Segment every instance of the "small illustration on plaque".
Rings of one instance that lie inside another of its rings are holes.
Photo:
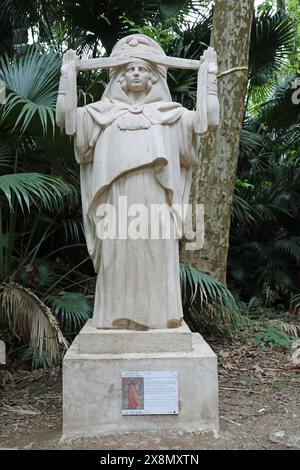
[[[122,415],[171,414],[178,414],[178,375],[176,371],[124,371],[122,374]]]
[[[136,377],[126,378],[122,377],[122,410],[135,410],[144,409],[144,377]]]

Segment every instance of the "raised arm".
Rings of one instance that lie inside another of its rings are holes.
[[[71,136],[76,134],[76,115],[77,105],[76,76],[78,71],[83,70],[91,70],[99,68],[108,68],[115,67],[128,63],[134,59],[139,58],[171,68],[198,70],[197,102],[196,109],[193,120],[194,122],[194,131],[199,134],[203,134],[209,129],[216,127],[219,123],[219,102],[217,92],[217,57],[213,48],[209,47],[204,53],[200,60],[194,60],[170,57],[146,53],[141,53],[135,54],[134,50],[131,55],[125,55],[121,57],[108,57],[96,59],[80,60],[75,51],[69,50],[64,54],[56,110],[56,121],[58,126],[65,129],[66,134]]]
[[[66,74],[64,70],[64,66],[62,66],[61,71],[58,94],[56,105],[56,122],[58,127],[60,128],[64,128],[65,126],[65,106],[66,84]]]
[[[78,69],[77,66],[77,59],[76,52],[72,50],[68,50],[63,57],[63,63],[61,69],[61,74],[59,86],[58,95],[56,106],[56,122],[59,128],[64,128],[67,135],[74,135],[76,132],[76,119],[77,97],[77,90],[76,77]]]
[[[204,53],[204,57],[208,62],[207,88],[208,97],[207,98],[207,110],[208,128],[210,129],[215,127],[219,125],[219,115],[220,111],[218,95],[217,80],[217,74],[218,70],[217,63],[217,55],[213,48],[208,48]]]
[[[219,125],[219,103],[217,85],[217,55],[213,48],[209,47],[202,55],[198,72],[197,97],[196,110],[194,116],[194,132],[201,134]]]

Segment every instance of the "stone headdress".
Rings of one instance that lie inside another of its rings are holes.
[[[107,98],[113,101],[114,100],[128,103],[130,101],[128,97],[121,87],[122,76],[124,69],[128,63],[135,61],[143,62],[151,71],[153,75],[147,94],[144,99],[144,103],[149,103],[159,101],[172,101],[167,82],[167,67],[155,63],[155,56],[166,56],[166,54],[156,41],[149,37],[141,34],[134,34],[123,38],[117,42],[112,51],[110,57],[119,60],[122,64],[110,69],[109,75],[110,81],[103,95],[102,99]]]

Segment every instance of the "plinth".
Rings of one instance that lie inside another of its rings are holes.
[[[203,432],[218,433],[218,398],[217,357],[199,333],[192,333],[185,323],[179,328],[143,331],[121,330],[101,330],[94,328],[90,319],[71,345],[63,360],[63,438],[70,439],[108,434],[138,431]],[[178,414],[122,415],[122,375],[123,371],[145,371],[149,372],[160,371],[170,371],[178,373]]]

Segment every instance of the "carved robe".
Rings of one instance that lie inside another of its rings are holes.
[[[75,156],[81,168],[81,189],[84,223],[88,249],[98,275],[93,318],[94,326],[98,328],[132,328],[136,329],[178,327],[182,319],[182,310],[179,271],[178,239],[101,239],[97,230],[98,217],[97,210],[100,204],[107,203],[112,204],[118,212],[119,196],[127,196],[128,206],[136,203],[143,204],[151,211],[151,204],[181,204],[188,203],[191,181],[191,167],[198,163],[199,137],[194,133],[193,112],[189,111],[177,103],[160,99],[150,99],[142,105],[134,105],[126,100],[114,99],[106,92],[107,97],[96,103],[77,109],[77,133],[75,139]]]

